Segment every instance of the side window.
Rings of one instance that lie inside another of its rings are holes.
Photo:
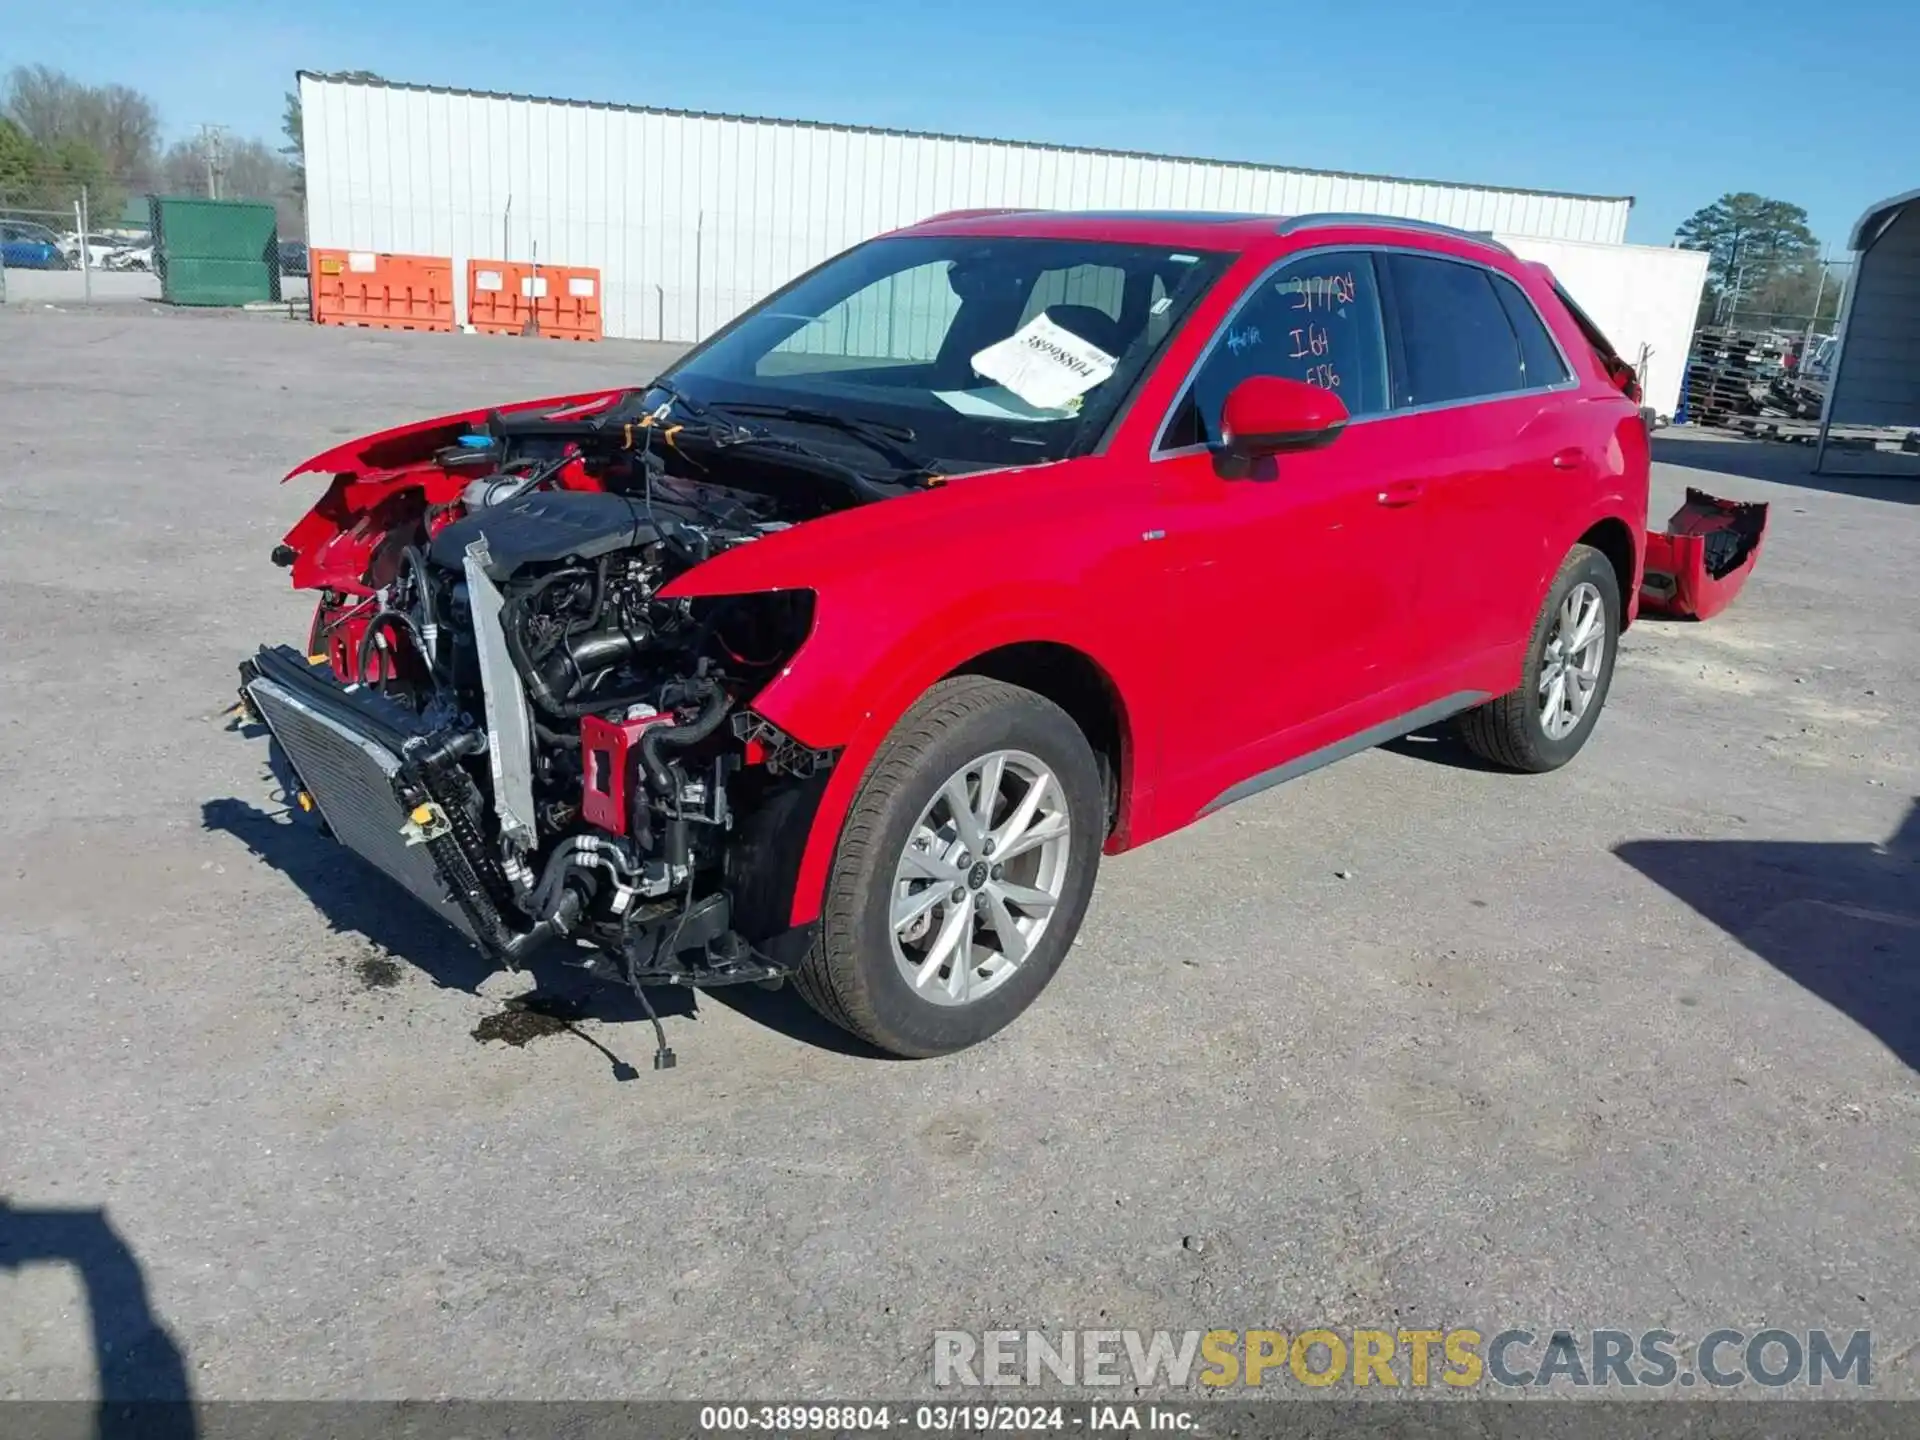
[[[1264,278],[1226,323],[1184,398],[1163,443],[1170,448],[1218,441],[1220,412],[1227,395],[1240,381],[1255,375],[1279,376],[1336,391],[1352,416],[1375,414],[1387,409],[1385,349],[1373,262],[1368,253],[1355,251],[1313,255],[1288,264]]]
[[[1534,388],[1562,383],[1571,378],[1559,351],[1533,304],[1516,284],[1505,276],[1495,275],[1490,277],[1520,346],[1525,388]]]
[[[1475,265],[1428,256],[1394,253],[1386,256],[1405,360],[1399,406],[1411,407],[1499,395],[1524,388],[1519,345],[1487,271]]]

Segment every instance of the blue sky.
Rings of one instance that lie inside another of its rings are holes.
[[[1728,6],[1597,0],[1570,9],[1548,3],[1373,0],[1299,7],[1270,0],[1114,0],[1074,7],[1029,0],[704,0],[681,6],[646,0],[586,0],[542,6],[491,0],[68,0],[0,0],[0,67],[43,61],[95,82],[123,81],[153,95],[172,135],[209,121],[277,138],[282,95],[296,69],[368,69],[401,81],[802,118],[1636,197],[1630,240],[1664,244],[1681,218],[1726,191],[1748,189],[1806,206],[1816,234],[1837,250],[1868,203],[1920,184],[1920,5],[1913,0],[1756,1]]]

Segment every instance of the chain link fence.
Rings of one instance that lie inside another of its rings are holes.
[[[30,203],[0,204],[0,303],[88,302],[108,298],[158,298],[157,282],[152,275],[152,249],[144,213],[144,199],[130,206],[117,186],[104,193],[84,184],[68,186],[38,185]]]
[[[140,189],[114,182],[99,190],[88,184],[57,185],[41,182],[26,196],[0,194],[0,305],[85,304],[114,301],[159,301],[163,283],[151,231],[150,185]],[[294,302],[304,302],[307,267],[299,197],[266,197],[276,210],[282,297]],[[204,192],[204,186],[165,187],[168,194]],[[224,193],[222,199],[244,198]]]
[[[1802,348],[1812,348],[1820,338],[1836,333],[1853,267],[1851,259],[1817,261],[1798,273],[1758,280],[1739,274],[1723,291],[1711,292],[1703,303],[1699,325],[1758,336],[1770,336],[1782,342],[1798,336]]]

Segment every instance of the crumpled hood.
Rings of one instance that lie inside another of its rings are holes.
[[[362,475],[373,471],[397,469],[423,462],[495,413],[513,415],[545,410],[554,412],[553,418],[591,414],[629,393],[632,387],[537,399],[475,409],[410,423],[350,440],[306,459],[288,471],[282,482],[307,473]]]

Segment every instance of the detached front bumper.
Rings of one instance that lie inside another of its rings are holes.
[[[1767,503],[1725,500],[1689,487],[1684,504],[1675,513],[1665,531],[1648,533],[1644,580],[1640,595],[1642,612],[1680,618],[1709,619],[1730,606],[1758,562],[1767,529],[1769,510]]]

